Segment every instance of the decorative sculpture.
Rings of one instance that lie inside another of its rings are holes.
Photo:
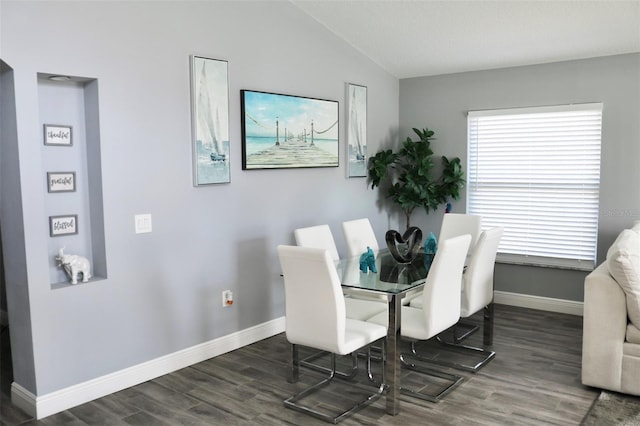
[[[433,232],[430,232],[429,236],[425,241],[424,246],[424,250],[425,254],[428,254],[435,255],[437,251],[437,241],[435,236]]]
[[[58,262],[57,266],[63,268],[70,279],[71,284],[77,284],[78,282],[79,274],[82,274],[82,282],[87,282],[91,278],[90,269],[90,261],[85,257],[77,255],[64,254],[64,247],[59,250],[58,256],[54,259]]]
[[[402,263],[410,263],[417,257],[420,247],[420,243],[422,239],[422,231],[416,227],[409,227],[402,236],[398,231],[390,230],[385,234],[385,239],[391,254],[396,261]]]
[[[367,251],[362,254],[360,258],[360,271],[367,273],[369,270],[374,273],[377,273],[377,270],[375,260],[375,256],[371,248],[367,246]]]

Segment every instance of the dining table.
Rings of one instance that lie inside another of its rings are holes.
[[[337,262],[336,266],[344,293],[353,297],[366,296],[386,299],[388,306],[388,324],[386,340],[387,361],[384,365],[385,379],[387,385],[386,402],[386,412],[391,415],[397,415],[400,409],[401,365],[400,353],[402,301],[408,294],[416,292],[424,286],[433,258],[432,254],[420,252],[411,263],[400,263],[393,257],[388,249],[381,249],[374,253],[377,272],[373,272],[367,268],[367,272],[363,272],[360,268],[360,256],[341,259]]]

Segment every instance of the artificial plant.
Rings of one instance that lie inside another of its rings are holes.
[[[422,207],[427,214],[447,202],[449,198],[458,199],[465,181],[460,159],[456,157],[450,160],[446,156],[441,156],[442,168],[440,176],[434,176],[434,169],[433,152],[430,146],[435,131],[426,128],[422,130],[412,128],[420,139],[414,141],[409,137],[404,141],[400,150],[396,152],[390,149],[377,152],[369,161],[368,167],[371,189],[378,187],[385,182],[390,182],[386,196],[401,208],[406,217],[406,229],[410,227],[410,219],[415,208]]]

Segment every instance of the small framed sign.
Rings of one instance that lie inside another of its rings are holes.
[[[76,188],[75,172],[47,172],[47,188],[49,193],[62,192],[74,192]]]
[[[59,216],[49,216],[50,232],[50,237],[78,234],[77,221],[77,215],[61,215]]]
[[[66,125],[60,125],[44,124],[44,145],[63,146],[73,146],[72,133],[72,126]]]

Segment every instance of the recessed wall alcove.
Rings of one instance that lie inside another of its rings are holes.
[[[92,78],[59,76],[43,73],[38,73],[38,93],[39,117],[42,139],[39,143],[42,151],[42,180],[45,211],[42,218],[50,228],[50,217],[63,216],[75,217],[75,233],[47,236],[48,246],[49,276],[52,289],[65,288],[71,285],[63,269],[57,265],[56,258],[60,249],[64,249],[64,253],[84,256],[91,262],[91,275],[90,283],[107,277],[102,186],[98,80]],[[45,125],[71,127],[71,143],[58,145],[45,143]],[[52,191],[47,173],[73,173],[75,182],[73,190],[62,192]]]

